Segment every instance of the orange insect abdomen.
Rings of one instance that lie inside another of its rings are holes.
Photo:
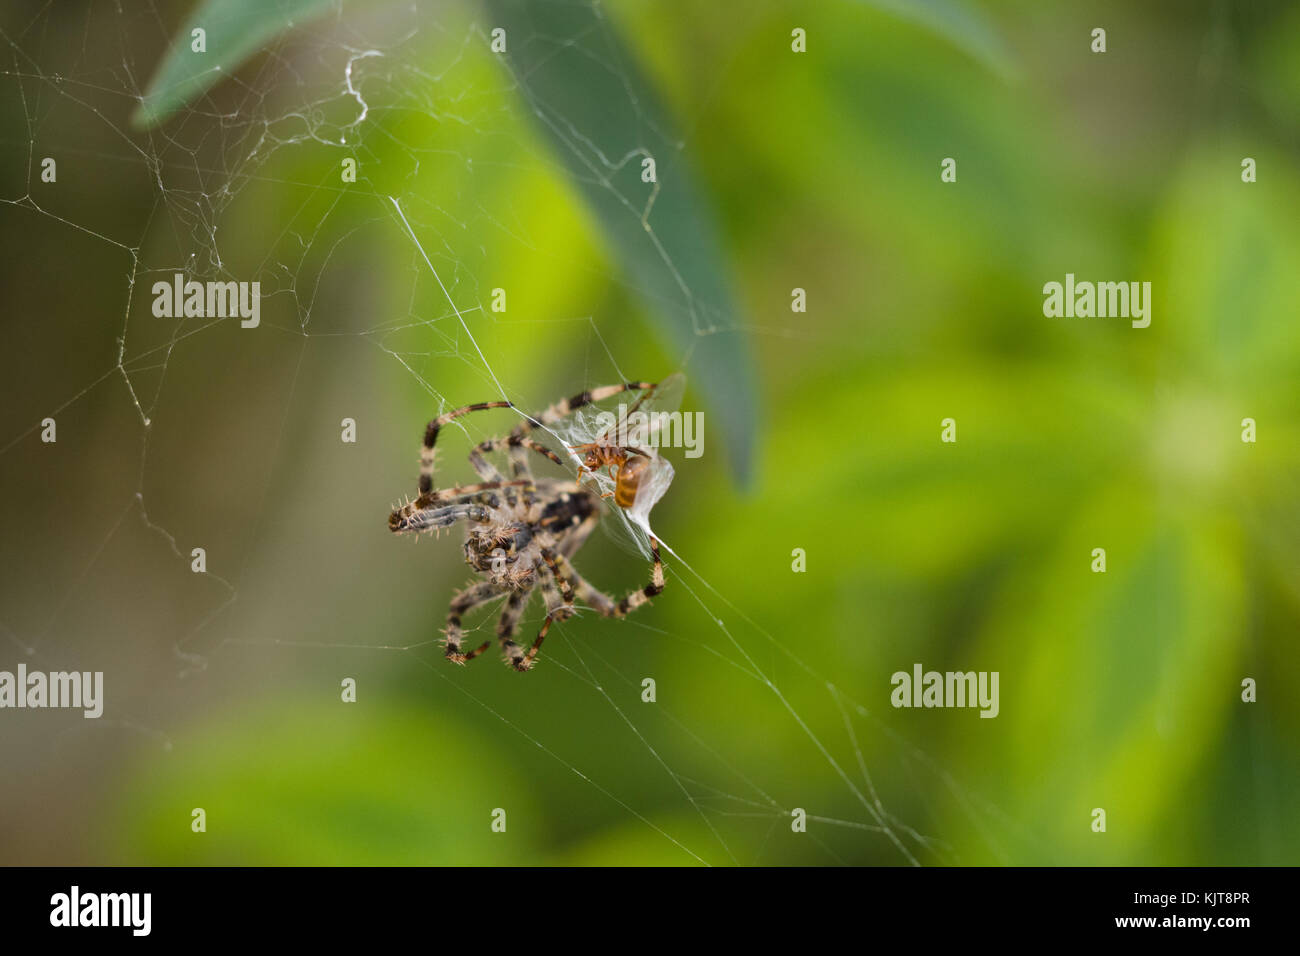
[[[641,456],[635,456],[627,459],[619,469],[617,477],[615,492],[615,502],[621,507],[626,509],[631,507],[634,502],[642,476],[650,460]]]

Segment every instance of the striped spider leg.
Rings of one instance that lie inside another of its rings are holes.
[[[651,537],[653,563],[651,581],[643,587],[631,592],[617,602],[584,579],[564,556],[557,556],[554,567],[548,566],[547,573],[555,583],[542,585],[548,613],[533,644],[522,660],[512,658],[511,663],[519,671],[530,669],[553,621],[566,619],[574,613],[574,596],[578,597],[606,618],[624,618],[664,590],[665,584],[658,542]]]

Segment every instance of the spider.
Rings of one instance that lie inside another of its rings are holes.
[[[504,438],[489,438],[473,448],[468,459],[481,481],[445,489],[434,488],[434,450],[439,431],[451,421],[474,411],[515,407],[508,401],[479,402],[444,413],[427,424],[424,434],[417,498],[390,513],[389,528],[393,533],[416,533],[449,527],[462,519],[468,522],[464,545],[465,561],[485,578],[467,587],[451,599],[445,634],[445,658],[462,665],[485,652],[489,641],[467,652],[462,648],[462,617],[478,606],[506,598],[495,630],[506,663],[521,672],[531,669],[552,623],[574,615],[576,597],[605,617],[623,618],[663,591],[665,581],[657,539],[650,537],[652,564],[651,582],[616,601],[590,584],[570,562],[598,523],[600,498],[575,481],[533,477],[529,463],[529,452],[564,467],[564,462],[553,452],[530,437],[535,424],[549,426],[588,405],[627,391],[655,389],[655,383],[634,382],[599,387],[557,402],[534,418],[525,418]],[[537,637],[526,651],[513,638],[532,593],[540,588],[547,612]],[[512,476],[508,480],[485,456],[505,451]],[[619,462],[621,473],[630,465]]]

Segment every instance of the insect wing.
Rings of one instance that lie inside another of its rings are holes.
[[[684,395],[686,380],[684,374],[677,372],[665,378],[654,387],[641,394],[633,404],[622,413],[616,428],[601,436],[601,441],[625,447],[642,448],[658,448],[662,438],[663,428],[668,416],[678,411]]]
[[[618,447],[637,447],[649,453],[650,460],[638,486],[633,504],[629,508],[610,507],[612,520],[601,525],[620,547],[645,556],[649,556],[650,512],[672,484],[675,472],[672,465],[658,450],[667,417],[680,408],[686,385],[685,375],[674,373],[640,394],[632,403],[615,410],[584,409],[551,427],[562,438],[569,453],[580,466],[581,462],[573,450],[585,444]],[[602,494],[612,498],[617,482],[602,468],[586,473],[586,479],[594,483]]]

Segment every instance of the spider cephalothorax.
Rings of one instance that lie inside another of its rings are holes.
[[[477,445],[468,457],[481,482],[435,491],[433,453],[440,428],[461,415],[484,409],[514,407],[506,401],[479,403],[445,413],[427,424],[424,437],[418,498],[391,513],[388,526],[394,533],[415,533],[449,527],[461,520],[468,522],[463,552],[467,563],[484,578],[458,594],[451,603],[446,630],[446,658],[462,664],[486,651],[489,641],[466,653],[462,649],[462,616],[477,607],[505,597],[496,632],[506,661],[518,671],[529,670],[552,623],[574,614],[576,597],[606,617],[623,617],[663,590],[664,578],[657,540],[650,539],[653,562],[651,582],[617,602],[587,582],[574,568],[570,561],[598,523],[600,499],[574,481],[533,477],[527,458],[533,453],[565,467],[558,455],[529,437],[535,424],[549,427],[582,407],[629,390],[653,390],[652,383],[630,383],[591,390],[554,404],[539,416],[522,420],[506,438],[491,438]],[[535,640],[527,652],[512,639],[532,592],[540,587],[548,614]],[[626,470],[629,455],[646,454],[638,450],[610,448],[602,457]],[[512,470],[508,480],[485,456],[504,451]]]

